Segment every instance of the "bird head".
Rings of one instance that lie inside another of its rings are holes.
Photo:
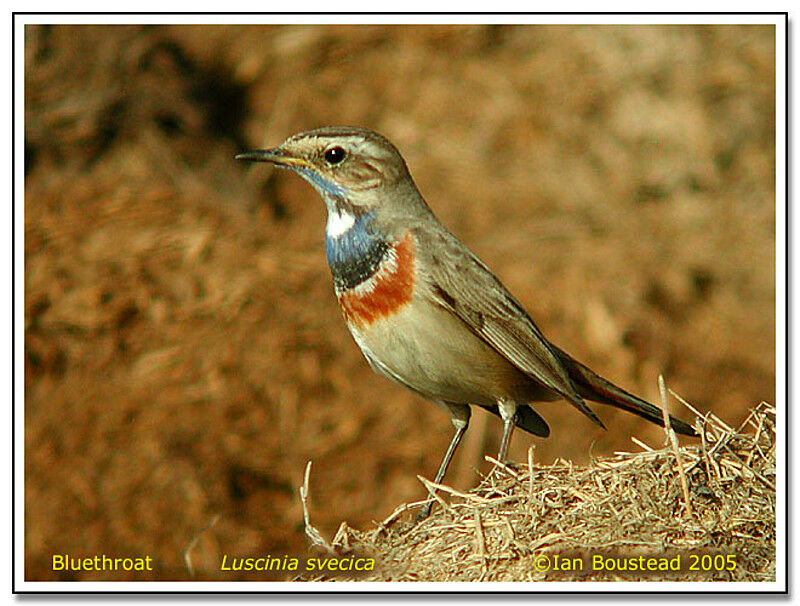
[[[313,186],[325,201],[329,211],[341,212],[344,208],[360,212],[376,211],[386,200],[397,198],[390,194],[398,187],[414,186],[403,158],[393,144],[381,135],[367,129],[352,127],[325,127],[294,135],[275,148],[248,152],[237,155],[235,159],[271,163],[279,167],[294,171]]]

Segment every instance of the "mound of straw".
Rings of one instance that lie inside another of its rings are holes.
[[[354,554],[375,558],[375,570],[360,577],[335,577],[339,580],[395,581],[768,581],[775,580],[775,408],[762,402],[736,430],[710,413],[699,422],[700,439],[697,445],[678,447],[670,430],[664,447],[650,447],[634,439],[642,452],[622,453],[581,468],[560,459],[550,465],[535,464],[531,450],[526,465],[508,466],[491,459],[496,466],[475,490],[465,493],[420,478],[438,504],[429,518],[415,524],[412,519],[421,503],[404,504],[370,531],[361,532],[342,524],[333,540],[327,543],[309,521],[307,508],[308,484],[301,489],[306,517],[306,531],[314,550],[343,557]],[[332,575],[300,576],[297,580],[333,580]]]

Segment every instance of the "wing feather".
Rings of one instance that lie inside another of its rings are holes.
[[[524,373],[560,395],[602,427],[601,422],[579,395],[564,366],[549,343],[521,305],[481,261],[453,236],[446,231],[433,234],[420,234],[419,237],[436,238],[440,241],[419,247],[420,251],[435,251],[429,259],[431,293],[436,303],[458,317],[476,334]]]

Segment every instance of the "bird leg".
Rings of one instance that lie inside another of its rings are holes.
[[[500,415],[503,420],[503,431],[500,448],[498,453],[497,460],[501,463],[505,463],[508,450],[516,421],[517,407],[515,403],[501,401],[498,404]]]
[[[441,484],[453,456],[461,440],[469,425],[470,411],[469,407],[465,406],[456,408],[451,405],[446,405],[452,416],[452,422],[455,428],[453,436],[435,477],[434,484]],[[417,522],[427,518],[430,514],[433,503],[432,497],[421,510],[416,517]]]

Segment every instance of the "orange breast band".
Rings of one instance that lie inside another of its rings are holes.
[[[413,295],[415,266],[415,243],[409,231],[402,241],[392,247],[373,276],[356,287],[337,293],[337,297],[347,321],[360,327],[364,327],[379,319],[391,316],[411,300]]]

